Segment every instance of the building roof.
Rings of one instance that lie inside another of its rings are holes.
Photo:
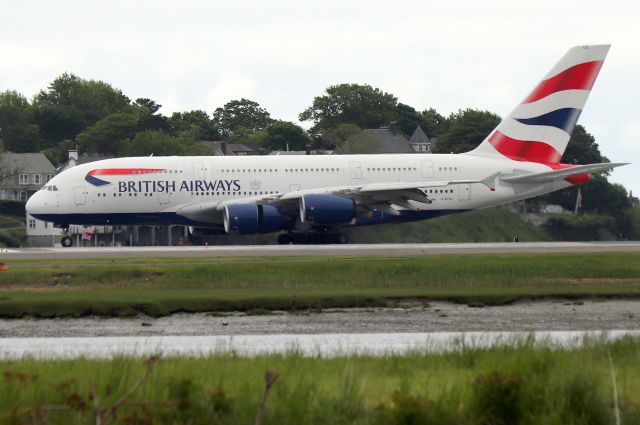
[[[420,126],[417,126],[410,138],[409,142],[413,144],[415,143],[426,144],[431,143],[431,141],[426,135]]]
[[[83,164],[98,161],[100,160],[111,159],[115,157],[110,155],[92,154],[94,153],[90,154],[85,153],[81,155],[80,155],[78,160],[78,164]]]
[[[3,164],[10,172],[18,172],[26,174],[55,174],[56,171],[54,166],[44,154],[40,153],[19,153],[5,152],[3,155]]]
[[[203,140],[198,142],[211,150],[213,155],[218,156],[224,156],[223,145],[224,142],[220,141],[206,141]]]
[[[66,161],[57,167],[56,171],[59,173],[64,170],[73,166],[102,160],[114,158],[114,156],[110,156],[106,155],[91,153],[82,153],[77,160],[70,158]]]
[[[200,143],[206,146],[212,150],[214,155],[256,155],[260,152],[256,149],[247,145],[240,143],[235,143],[223,141],[200,141]]]
[[[384,151],[384,153],[416,153],[411,147],[408,140],[406,138],[399,134],[394,133],[391,129],[385,128],[380,129],[365,129],[364,131],[382,142]]]

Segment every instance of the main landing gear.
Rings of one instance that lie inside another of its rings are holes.
[[[307,244],[347,244],[349,241],[347,235],[340,233],[330,233],[318,232],[316,233],[310,233],[306,234],[296,233],[289,233],[278,235],[277,241],[279,245],[287,245],[294,244],[298,245]]]

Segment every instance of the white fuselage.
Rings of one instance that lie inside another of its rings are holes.
[[[423,203],[412,200],[411,205],[420,211],[459,212],[503,204],[557,190],[571,185],[564,181],[531,185],[510,185],[490,177],[498,173],[505,175],[523,172],[532,173],[550,170],[545,165],[504,159],[457,154],[381,154],[376,155],[277,156],[199,157],[137,157],[110,159],[76,166],[59,174],[29,200],[28,210],[31,214],[59,224],[147,224],[151,223],[204,225],[222,223],[222,213],[207,213],[205,219],[187,220],[175,214],[185,208],[191,211],[200,206],[208,211],[218,203],[243,203],[269,195],[280,195],[298,191],[379,183],[414,182],[453,182],[443,186],[423,189],[431,203]],[[103,181],[99,187],[86,179],[89,172],[105,169],[113,170],[128,169],[154,170],[131,174],[94,175]],[[469,183],[454,183],[457,181],[472,181]]]

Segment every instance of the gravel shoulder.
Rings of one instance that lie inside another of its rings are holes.
[[[225,315],[197,314],[179,314],[158,318],[143,317],[121,318],[101,318],[97,317],[52,319],[0,319],[0,338],[19,337],[85,337],[108,336],[153,336],[178,335],[183,336],[275,334],[310,334],[408,332],[521,331],[640,329],[640,301],[620,300],[590,301],[545,300],[543,301],[521,302],[503,306],[469,307],[465,305],[442,302],[432,302],[428,306],[408,305],[402,308],[353,309],[345,310],[326,310],[321,312],[295,313],[277,312],[266,315],[248,315],[231,312]]]

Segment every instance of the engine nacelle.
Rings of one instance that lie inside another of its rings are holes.
[[[282,215],[279,209],[273,205],[243,204],[235,204],[225,206],[223,215],[225,232],[230,233],[234,233],[247,234],[275,232],[283,229],[286,222],[286,217]]]
[[[307,223],[323,225],[342,224],[351,222],[356,216],[356,207],[355,200],[351,198],[343,196],[324,194],[309,194],[303,196],[300,201],[300,218],[302,223]]]
[[[198,227],[192,226],[188,226],[189,233],[192,235],[201,237],[204,236],[210,236],[224,234],[224,232],[219,228]]]

